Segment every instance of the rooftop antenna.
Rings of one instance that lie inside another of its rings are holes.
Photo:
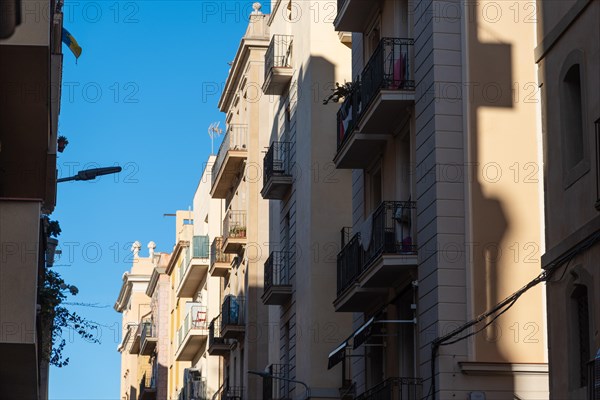
[[[211,155],[214,155],[214,141],[215,137],[221,136],[223,132],[221,128],[219,128],[220,122],[214,122],[209,126],[208,131],[208,135],[210,136],[211,140]]]

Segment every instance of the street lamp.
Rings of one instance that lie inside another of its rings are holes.
[[[99,176],[111,174],[118,173],[122,171],[122,167],[116,166],[118,167],[111,167],[97,168],[79,171],[76,175],[70,177],[64,178],[57,179],[57,183],[68,181],[85,181],[92,180]]]
[[[283,377],[277,376],[272,375],[265,371],[261,372],[257,371],[248,371],[248,375],[249,374],[257,375],[263,378],[267,378],[286,381],[289,382],[296,383],[302,385],[305,389],[305,399],[308,400],[310,397],[310,389],[307,384],[301,381],[291,379]]]

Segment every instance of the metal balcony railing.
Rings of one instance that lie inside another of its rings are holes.
[[[268,81],[268,78],[274,68],[292,68],[292,51],[293,37],[289,35],[273,35],[269,46],[265,54],[265,81]]]
[[[142,324],[141,335],[140,340],[141,346],[147,339],[148,338],[156,338],[156,334],[154,324],[150,321],[144,321]]]
[[[242,386],[230,386],[225,389],[223,393],[222,399],[225,400],[243,400],[243,393],[245,388]]]
[[[373,215],[373,221],[371,241],[365,254],[364,264],[366,268],[376,258],[383,254],[417,254],[417,248],[413,231],[413,221],[416,221],[416,202],[408,201],[384,201],[376,210]]]
[[[231,258],[230,254],[222,252],[223,238],[221,237],[216,237],[213,241],[211,245],[210,262],[212,266],[215,263],[231,263]]]
[[[265,263],[264,268],[264,288],[265,292],[273,286],[286,286],[290,284],[289,273],[289,263],[290,253],[286,251],[273,251]]]
[[[359,276],[362,271],[364,255],[364,251],[360,243],[360,233],[357,233],[348,241],[337,256],[337,294],[339,295]]]
[[[386,380],[356,397],[355,400],[387,400],[391,399],[398,400],[420,400],[422,392],[422,379],[418,378],[388,378]]]
[[[286,400],[290,399],[290,382],[282,379],[276,379],[268,377],[263,379],[263,399],[282,400]],[[289,364],[271,364],[267,369],[269,375],[278,378],[290,379],[290,368]]]
[[[337,290],[338,296],[346,289],[365,271],[370,268],[371,264],[383,254],[416,255],[418,247],[415,240],[416,202],[408,201],[386,201],[381,203],[372,216],[371,239],[362,237],[360,232],[356,233],[347,243],[342,242],[343,246],[337,257]],[[349,235],[349,230],[342,230],[342,237],[344,241]],[[367,245],[362,244],[364,240],[369,240]]]
[[[219,172],[229,150],[246,150],[248,147],[248,132],[247,125],[236,124],[234,125],[229,125],[218,152],[214,163],[211,170],[211,185],[214,186]]]
[[[225,339],[221,336],[220,332],[221,322],[221,314],[220,314],[210,322],[208,330],[209,330],[208,343],[209,348],[214,345],[218,345],[225,344]]]
[[[290,163],[290,142],[273,142],[267,152],[263,161],[263,168],[264,172],[263,177],[263,184],[266,185],[269,179],[275,175],[284,176],[291,176]]]
[[[223,331],[226,326],[233,325],[244,325],[245,321],[245,304],[244,298],[240,296],[236,297],[234,296],[228,295],[222,305],[221,314],[221,331]]]
[[[382,38],[378,46],[366,65],[361,75],[360,94],[363,106],[363,110],[366,109],[377,93],[381,90],[414,90],[415,86],[413,78],[413,69],[412,60],[414,43],[414,39],[396,38]]]
[[[247,237],[246,226],[246,211],[237,211],[229,210],[226,214],[223,223],[223,239],[226,240],[229,238],[235,238],[242,239]]]
[[[402,38],[383,38],[361,73],[353,84],[353,89],[341,105],[337,115],[337,145],[339,149],[355,129],[371,102],[381,90],[395,90],[414,91],[415,85],[413,74],[413,66],[414,40]]]
[[[208,328],[207,314],[207,310],[205,306],[197,302],[197,305],[193,305],[190,310],[185,317],[183,322],[178,331],[178,348],[181,346],[189,332],[193,329],[195,330],[198,329],[204,331]]]

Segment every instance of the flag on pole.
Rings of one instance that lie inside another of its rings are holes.
[[[75,55],[76,59],[78,59],[82,52],[82,49],[78,44],[75,38],[68,31],[68,30],[63,27],[62,30],[62,42],[67,45],[73,54]]]

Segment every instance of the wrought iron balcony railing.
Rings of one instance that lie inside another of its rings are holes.
[[[209,348],[215,345],[225,345],[225,339],[221,336],[220,332],[221,322],[221,314],[220,314],[210,322],[208,330],[209,330],[208,343]]]
[[[247,125],[233,124],[228,126],[226,133],[221,144],[214,163],[211,170],[211,184],[213,187],[227,155],[230,150],[247,150],[248,146],[248,132]]]
[[[371,103],[381,90],[404,91],[414,91],[415,85],[413,74],[413,54],[414,40],[402,38],[383,38],[362,71],[361,75],[356,78],[350,93],[344,100],[337,114],[337,144],[339,149],[355,129]]]
[[[211,245],[211,250],[210,261],[212,266],[215,263],[231,263],[231,258],[230,254],[222,252],[223,238],[221,237],[216,237],[213,241]]]
[[[382,38],[378,46],[366,65],[361,75],[360,96],[365,110],[380,90],[415,90],[415,83],[412,74],[412,56],[414,44],[414,39],[396,38]]]
[[[225,389],[223,393],[222,400],[243,400],[243,394],[245,387],[241,386],[230,386],[226,388]]]
[[[266,291],[273,286],[286,286],[290,284],[289,273],[289,260],[290,254],[286,251],[273,251],[265,263],[264,268],[264,289]]]
[[[370,268],[374,261],[384,254],[399,255],[417,255],[417,247],[415,239],[416,203],[411,201],[383,201],[373,214],[371,220],[370,238],[366,237],[359,232],[354,235],[343,247],[337,257],[337,290],[339,295],[346,289],[365,271]],[[346,233],[343,238],[350,234]],[[363,243],[367,239],[367,244]]]
[[[357,233],[348,241],[337,256],[337,295],[341,294],[349,285],[355,281],[362,271],[364,255],[364,251],[360,242],[360,233]]]
[[[265,54],[265,81],[268,81],[269,76],[274,68],[292,68],[292,49],[293,37],[289,35],[273,35],[269,46]]]
[[[264,172],[263,177],[263,184],[266,185],[270,178],[276,175],[283,176],[291,176],[290,163],[290,142],[273,142],[267,152],[263,161],[263,168]]]
[[[150,321],[144,321],[142,324],[141,334],[140,341],[142,344],[149,338],[156,338],[156,334],[154,324]]]
[[[421,399],[422,389],[422,379],[418,378],[388,378],[386,380],[356,397],[355,400],[386,400],[390,399],[407,400],[417,400]]]
[[[234,296],[228,295],[222,305],[221,314],[221,330],[223,330],[226,326],[233,325],[237,326],[245,324],[245,302],[243,297],[239,296]]]
[[[243,239],[247,237],[246,216],[246,211],[239,211],[229,210],[226,214],[223,223],[223,237],[225,241],[229,238],[239,239]]]

